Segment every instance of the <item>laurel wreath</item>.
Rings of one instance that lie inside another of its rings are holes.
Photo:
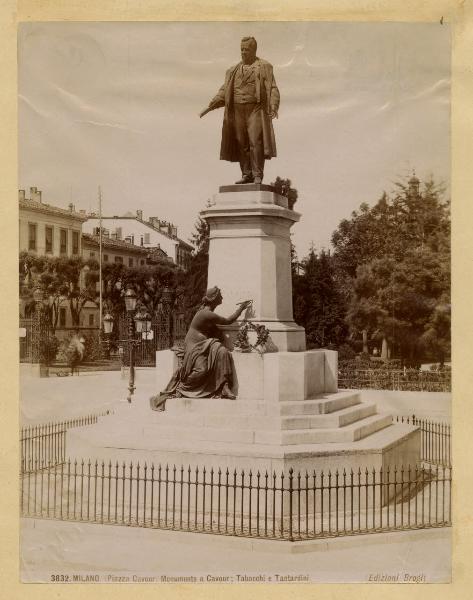
[[[234,346],[237,351],[244,352],[251,352],[255,350],[261,353],[260,347],[261,349],[269,338],[269,330],[264,325],[244,320],[239,328],[237,336],[234,342]],[[257,333],[257,338],[254,344],[249,344],[248,333],[249,331],[253,331]]]

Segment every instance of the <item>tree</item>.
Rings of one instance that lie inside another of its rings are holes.
[[[451,348],[450,334],[451,328],[450,306],[448,297],[443,296],[432,312],[429,319],[424,327],[425,330],[420,339],[420,343],[427,356],[432,359],[439,362],[442,367],[446,359],[450,356]]]
[[[323,250],[318,255],[312,247],[303,263],[304,275],[296,277],[294,311],[296,323],[305,326],[308,346],[311,347],[325,347],[330,346],[337,347],[345,341],[347,330],[345,322],[345,305],[334,275],[333,259],[329,253]]]
[[[395,193],[390,197],[386,192],[372,208],[365,203],[347,219],[342,221],[331,238],[335,249],[334,256],[337,272],[349,301],[347,321],[352,331],[369,332],[383,343],[384,348],[394,347],[403,359],[413,363],[419,362],[428,342],[434,347],[433,336],[439,335],[436,348],[449,347],[449,333],[444,326],[436,328],[433,314],[437,305],[449,303],[450,287],[450,234],[449,203],[443,199],[445,189],[431,180],[425,182],[421,191],[419,180],[414,175],[406,182],[397,182]]]
[[[443,200],[444,187],[431,180],[425,182],[421,192],[418,178],[412,177],[407,183],[401,182],[396,183],[396,193],[390,198],[385,191],[374,206],[370,208],[366,202],[360,205],[359,211],[353,211],[350,219],[344,219],[332,235],[332,242],[337,269],[346,276],[354,279],[358,266],[376,258],[390,256],[397,260],[402,260],[406,250],[413,248],[429,248],[434,252],[449,253],[450,239],[450,221],[449,202]]]
[[[161,301],[164,289],[168,287],[175,291],[179,288],[179,279],[181,272],[174,264],[167,261],[156,261],[152,264],[148,264],[144,266],[128,267],[121,263],[107,263],[102,265],[102,296],[105,309],[114,317],[113,336],[120,336],[120,318],[125,311],[124,295],[128,286],[133,287],[137,297],[137,303],[145,308],[152,317],[156,314]],[[95,282],[99,282],[98,263],[94,262],[92,274]]]
[[[22,285],[22,296],[27,300],[30,296],[35,282],[39,283],[47,295],[48,301],[47,311],[51,327],[54,333],[57,326],[60,307],[68,304],[74,328],[80,326],[80,318],[83,307],[89,301],[94,301],[97,295],[94,275],[90,273],[90,268],[88,262],[79,257],[51,257],[37,256],[27,253],[20,253],[20,269],[29,274],[23,279],[28,281],[27,285]]]
[[[99,294],[98,290],[99,278],[99,263],[95,260],[85,261],[78,257],[69,258],[64,256],[60,258],[39,256],[22,252],[20,256],[20,280],[22,299],[31,300],[34,284],[38,281],[48,296],[48,313],[51,327],[53,331],[57,328],[60,307],[68,304],[74,328],[79,327],[82,309],[88,301],[97,302]],[[167,261],[155,261],[154,264],[132,268],[119,263],[107,263],[102,265],[102,285],[103,299],[108,309],[117,320],[119,316],[124,310],[124,292],[129,284],[134,287],[138,300],[151,314],[155,313],[160,302],[163,290],[166,286],[176,289],[179,285],[180,272],[174,264]]]
[[[207,288],[208,265],[209,255],[209,226],[206,221],[199,216],[195,224],[195,230],[191,238],[191,242],[194,247],[194,251],[191,257],[190,263],[183,282],[184,303],[185,317],[187,323],[189,324],[196,311]]]
[[[449,289],[448,271],[441,257],[429,249],[414,249],[406,252],[403,261],[398,261],[390,257],[377,258],[359,267],[353,283],[353,293],[348,311],[347,320],[352,328],[370,330],[381,341],[396,349],[401,357],[410,364],[415,365],[419,363],[426,343],[433,340],[434,331],[438,336],[438,343],[443,347],[448,343],[449,331],[433,318],[436,307],[442,303]],[[435,327],[436,321],[440,327]]]

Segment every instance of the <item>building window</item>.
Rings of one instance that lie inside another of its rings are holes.
[[[67,254],[67,230],[61,228],[60,233],[60,254]]]
[[[140,264],[141,266],[145,265],[145,260],[143,259],[140,260]]]
[[[59,325],[62,329],[63,328],[66,326],[66,308],[60,308],[59,311]]]
[[[120,256],[115,256],[115,260],[114,258],[115,263],[122,264],[123,264],[123,258]]]
[[[36,250],[37,248],[37,224],[35,223],[29,223],[28,226],[28,249],[31,250]]]
[[[90,252],[89,254],[90,258],[95,258],[95,252]]]
[[[53,227],[47,226],[45,228],[45,249],[46,253],[52,253],[53,251]]]
[[[78,255],[79,253],[79,232],[73,230],[72,235],[72,251],[73,255]]]
[[[90,313],[92,314],[89,314],[89,325],[90,327],[94,326],[94,314]]]
[[[103,260],[104,262],[108,262],[109,258],[107,254],[104,254],[103,256]]]
[[[145,233],[144,236],[144,243],[146,244],[150,244],[150,233]]]
[[[133,267],[134,266],[134,262],[133,258],[129,258],[128,261],[128,265],[129,267]]]

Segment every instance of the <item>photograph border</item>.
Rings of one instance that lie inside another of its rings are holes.
[[[473,243],[468,225],[472,217],[471,201],[468,196],[472,189],[473,171],[470,164],[473,153],[473,107],[471,49],[473,45],[472,6],[464,2],[432,0],[416,8],[406,1],[338,1],[335,10],[330,1],[313,2],[293,0],[289,9],[283,1],[253,0],[251,7],[245,2],[238,2],[230,8],[225,2],[205,2],[205,8],[184,1],[177,7],[165,0],[140,0],[135,8],[128,0],[101,0],[99,7],[91,0],[77,2],[53,0],[4,0],[1,11],[2,49],[0,60],[4,81],[0,94],[3,144],[0,163],[3,197],[0,227],[6,279],[4,290],[17,290],[18,211],[12,199],[17,197],[17,117],[16,28],[19,21],[163,21],[290,20],[436,22],[450,23],[452,31],[452,306],[453,399],[452,424],[454,429],[453,450],[458,483],[454,488],[454,507],[452,584],[432,584],[419,590],[392,585],[381,590],[384,598],[398,598],[411,593],[424,597],[460,598],[468,595],[471,571],[473,520],[468,511],[473,489],[469,457],[471,440],[468,423],[473,416],[473,411],[467,394],[472,380],[470,341],[473,337],[469,290]],[[4,379],[4,396],[2,404],[2,476],[8,483],[0,499],[3,530],[0,566],[3,588],[11,598],[49,598],[56,593],[62,597],[101,597],[128,598],[139,590],[140,598],[154,598],[158,590],[153,586],[95,585],[91,588],[76,584],[53,591],[54,584],[19,584],[18,529],[18,378],[19,374],[17,324],[10,316],[19,307],[16,292],[9,297],[4,294],[1,325],[6,334],[1,349],[1,362]],[[319,600],[362,593],[364,598],[379,598],[380,589],[369,584],[298,584],[297,590],[254,585],[243,593],[253,596],[277,598],[296,593],[302,598],[317,595]],[[194,585],[159,586],[159,594],[164,598],[179,596],[207,597],[209,593],[218,597],[231,598],[242,591],[239,587],[200,584]]]

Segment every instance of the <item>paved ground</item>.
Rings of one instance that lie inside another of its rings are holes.
[[[449,528],[397,533],[379,534],[319,541],[298,548],[300,552],[290,553],[285,542],[272,542],[254,543],[250,540],[115,526],[23,519],[21,531],[21,581],[51,581],[51,575],[67,575],[72,582],[74,575],[98,575],[101,582],[114,582],[113,577],[128,577],[133,583],[133,576],[155,578],[155,582],[161,582],[161,576],[196,577],[199,583],[201,576],[208,583],[207,575],[215,577],[227,577],[229,583],[238,583],[238,575],[253,577],[263,575],[265,582],[276,582],[276,575],[303,576],[307,582],[367,582],[383,576],[393,577],[395,582],[404,582],[405,576],[417,578],[417,582],[448,582],[450,578],[451,546],[451,532]]]
[[[451,393],[441,392],[414,392],[383,390],[367,390],[361,390],[363,400],[376,402],[380,412],[388,412],[394,415],[414,415],[418,418],[446,422],[451,422]]]
[[[120,371],[105,371],[101,372],[84,372],[74,376],[41,378],[32,377],[22,374],[20,378],[20,422],[24,425],[44,423],[51,421],[60,421],[90,414],[95,414],[119,406],[126,398],[127,394],[128,378],[122,378]],[[136,382],[137,388],[135,392],[137,399],[150,396],[155,393],[154,380],[154,369],[136,369]]]

